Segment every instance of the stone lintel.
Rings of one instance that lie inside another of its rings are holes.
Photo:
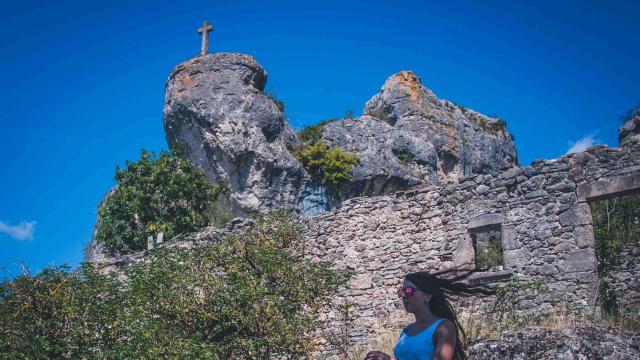
[[[622,195],[627,192],[635,190],[640,190],[640,174],[630,174],[609,179],[586,183],[581,185],[577,189],[578,201],[595,200],[602,197]]]
[[[496,282],[504,281],[509,279],[513,276],[513,272],[508,270],[504,270],[502,271],[484,272],[472,274],[468,279],[471,284],[491,283]]]
[[[470,220],[467,227],[469,231],[478,230],[488,226],[495,225],[501,225],[504,221],[504,216],[501,214],[497,214],[486,214],[475,217]]]

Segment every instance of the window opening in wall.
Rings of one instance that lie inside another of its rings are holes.
[[[504,264],[503,259],[502,236],[501,225],[493,225],[479,229],[475,229],[470,232],[471,237],[475,254],[475,265],[476,269],[485,269],[489,271],[499,271],[503,270]]]
[[[625,308],[634,309],[635,317],[627,311],[627,320],[639,320],[637,311],[640,306],[640,281],[633,276],[633,270],[638,268],[640,244],[640,191],[632,194],[601,199],[590,202],[592,213],[596,255],[598,263],[597,268],[599,279],[599,293],[600,305],[605,314],[617,317],[625,313]]]

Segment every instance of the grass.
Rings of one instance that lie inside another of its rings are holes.
[[[402,329],[397,329],[397,331],[390,331],[371,341],[365,346],[357,346],[350,349],[341,357],[345,360],[357,360],[364,359],[365,355],[370,351],[380,351],[393,356],[393,348],[394,348],[400,333]]]

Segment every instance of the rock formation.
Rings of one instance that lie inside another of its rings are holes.
[[[530,328],[515,332],[502,333],[498,339],[483,341],[472,346],[468,351],[469,359],[476,360],[523,359],[605,359],[628,360],[640,358],[640,334],[621,334],[610,328],[598,326],[586,326],[577,328],[556,329]]]
[[[640,107],[634,111],[634,116],[633,116],[623,124],[623,126],[619,128],[619,140],[620,146],[624,146],[632,141],[640,141]]]
[[[289,150],[296,146],[297,140],[276,103],[263,92],[267,76],[266,72],[250,55],[221,53],[194,58],[177,66],[171,73],[167,83],[164,116],[166,134],[170,146],[180,145],[190,160],[204,171],[212,182],[227,184],[238,207],[246,212],[260,212],[275,208],[295,208],[305,213],[334,207],[347,198],[364,195],[377,195],[406,189],[412,186],[456,181],[462,175],[488,172],[519,166],[513,140],[503,121],[488,117],[436,97],[413,73],[404,71],[390,77],[379,92],[365,106],[365,115],[358,118],[329,123],[323,127],[322,139],[326,144],[356,154],[362,160],[353,168],[353,181],[342,186],[326,189],[308,174]]]
[[[420,79],[411,72],[403,71],[388,78],[380,92],[365,104],[365,116],[355,119],[329,123],[324,128],[322,139],[330,146],[337,146],[358,156],[362,160],[353,169],[354,182],[346,188],[345,198],[364,195],[376,195],[405,189],[418,184],[438,184],[456,181],[462,175],[489,173],[518,166],[518,160],[512,136],[508,133],[504,121],[488,117],[445,100],[438,99],[431,90],[424,87]]]
[[[173,69],[167,82],[164,110],[164,122],[167,139],[171,147],[181,146],[189,159],[204,171],[210,181],[225,184],[230,188],[231,195],[240,209],[250,212],[272,208],[289,207],[297,202],[306,174],[301,165],[286,148],[295,144],[295,136],[275,102],[263,92],[268,75],[252,56],[229,53],[219,53],[194,58],[179,65]]]

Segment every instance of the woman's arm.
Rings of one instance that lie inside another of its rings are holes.
[[[433,359],[436,360],[452,360],[454,356],[455,352],[456,344],[456,329],[454,324],[449,320],[444,320],[438,327],[435,334],[435,351]]]

